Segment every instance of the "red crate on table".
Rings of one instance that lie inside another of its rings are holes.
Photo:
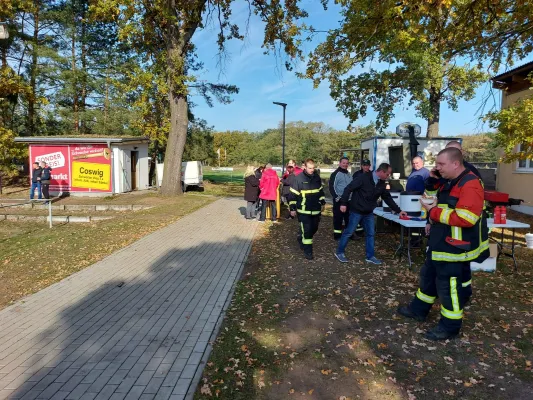
[[[509,199],[509,194],[490,190],[485,190],[484,193],[484,199],[491,202],[496,203],[508,203]]]

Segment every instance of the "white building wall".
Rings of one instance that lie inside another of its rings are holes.
[[[112,145],[112,159],[113,177],[112,175],[113,181],[113,193],[122,193],[122,189],[121,178],[122,170],[120,169],[121,163],[120,161],[122,157],[122,152],[120,148],[116,147],[116,145]]]
[[[132,189],[131,168],[131,151],[138,151],[138,158],[136,168],[136,174],[137,189],[142,190],[149,187],[149,172],[150,160],[148,152],[148,145],[146,142],[141,144],[135,144],[127,145],[119,144],[113,145],[113,154],[115,162],[114,169],[115,189],[115,193],[121,193],[133,190]]]

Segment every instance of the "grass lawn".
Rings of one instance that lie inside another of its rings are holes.
[[[408,270],[405,263],[392,258],[391,246],[399,240],[391,235],[378,235],[376,242],[377,256],[387,262],[382,266],[364,264],[364,241],[350,242],[345,255],[352,261],[343,265],[332,256],[337,243],[332,239],[332,219],[324,215],[315,242],[315,261],[305,261],[296,241],[297,222],[284,220],[276,224],[266,223],[254,243],[242,276],[195,395],[196,399],[344,399],[530,399],[533,385],[533,251],[518,248],[519,274],[511,274],[511,260],[503,257],[496,273],[475,273],[473,279],[474,295],[471,305],[466,308],[462,337],[445,343],[435,343],[424,339],[423,333],[439,320],[437,304],[426,323],[418,323],[401,318],[394,312],[398,305],[410,301],[417,288],[418,274]],[[532,217],[510,212],[508,218],[533,223]],[[422,263],[422,254],[418,252],[416,266]],[[518,239],[523,243],[524,229]]]
[[[0,309],[25,296],[38,291],[94,263],[150,233],[169,224],[207,204],[216,199],[210,196],[182,196],[178,198],[167,198],[159,196],[153,192],[140,193],[102,199],[73,197],[62,200],[56,204],[63,202],[79,202],[83,204],[106,203],[123,204],[146,204],[154,207],[150,209],[133,212],[114,213],[114,219],[91,223],[54,224],[53,229],[49,229],[47,223],[35,223],[13,222],[5,220],[0,221]]]
[[[234,167],[234,171],[214,171],[209,167],[204,167],[203,172],[203,176],[204,180],[208,180],[209,182],[217,184],[224,183],[229,183],[241,185],[244,185],[244,181],[243,176],[245,171],[245,167]]]

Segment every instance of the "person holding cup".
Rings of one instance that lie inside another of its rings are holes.
[[[446,340],[456,337],[461,330],[464,304],[468,301],[467,294],[469,282],[464,280],[463,268],[470,267],[470,261],[481,263],[489,256],[488,230],[486,217],[483,211],[484,201],[484,193],[482,184],[477,176],[464,166],[462,152],[455,148],[447,148],[438,153],[436,164],[437,171],[447,181],[437,188],[437,195],[432,202],[421,201],[422,205],[427,211],[432,225],[429,238],[425,262],[420,272],[419,288],[410,304],[399,307],[397,311],[402,316],[419,321],[424,321],[438,296],[441,303],[441,317],[437,326],[427,331],[426,338],[430,340]]]

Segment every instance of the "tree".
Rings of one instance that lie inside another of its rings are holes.
[[[164,176],[161,191],[163,195],[175,195],[181,193],[180,175],[181,171],[181,164],[187,133],[189,109],[188,98],[192,86],[209,100],[211,95],[223,102],[229,101],[228,95],[236,92],[236,88],[230,85],[202,84],[196,83],[191,68],[194,57],[194,45],[191,41],[196,31],[204,27],[210,21],[216,21],[218,29],[217,42],[220,52],[224,53],[226,40],[244,38],[239,28],[232,20],[232,5],[237,1],[225,0],[158,0],[148,3],[138,0],[127,0],[110,2],[106,0],[96,0],[90,9],[94,17],[106,21],[114,21],[118,23],[121,37],[130,41],[139,53],[146,56],[144,61],[155,65],[165,84],[163,91],[167,92],[170,126],[165,156]],[[277,44],[282,43],[287,54],[292,57],[298,54],[295,38],[301,31],[292,21],[308,16],[298,6],[298,0],[290,0],[282,4],[277,0],[249,0],[249,13],[253,12],[258,15],[265,24],[264,47],[268,50],[278,52]]]
[[[464,135],[460,136],[462,139],[462,148],[466,158],[470,162],[495,162],[499,159],[493,144],[494,138],[494,133],[480,133],[482,134]]]
[[[189,123],[188,135],[183,155],[183,159],[187,161],[197,160],[212,163],[216,160],[216,153],[214,152],[213,141],[213,127],[208,126],[206,121],[201,119],[194,119]]]
[[[488,75],[480,70],[479,65],[461,64],[461,58],[473,52],[468,44],[470,39],[485,34],[486,22],[469,19],[471,2],[459,0],[439,1],[406,0],[402,1],[388,0],[377,2],[370,0],[351,1],[340,1],[343,19],[339,28],[329,31],[326,39],[311,54],[304,76],[312,79],[316,88],[324,79],[329,81],[332,96],[338,107],[352,123],[366,114],[369,106],[377,112],[376,126],[380,131],[387,126],[394,114],[395,107],[403,103],[416,108],[417,115],[428,121],[427,137],[438,137],[440,108],[443,101],[456,112],[459,99],[469,100],[474,97],[476,87],[488,79]],[[356,75],[353,68],[366,66],[376,62],[381,63],[377,69],[371,66],[369,71]],[[483,13],[476,9],[477,14]]]
[[[529,98],[523,98],[511,106],[496,112],[491,112],[486,115],[485,120],[489,122],[490,127],[495,128],[496,132],[493,137],[493,146],[502,149],[504,153],[500,160],[507,163],[520,160],[533,159],[533,92]],[[533,73],[529,77],[533,84]]]

